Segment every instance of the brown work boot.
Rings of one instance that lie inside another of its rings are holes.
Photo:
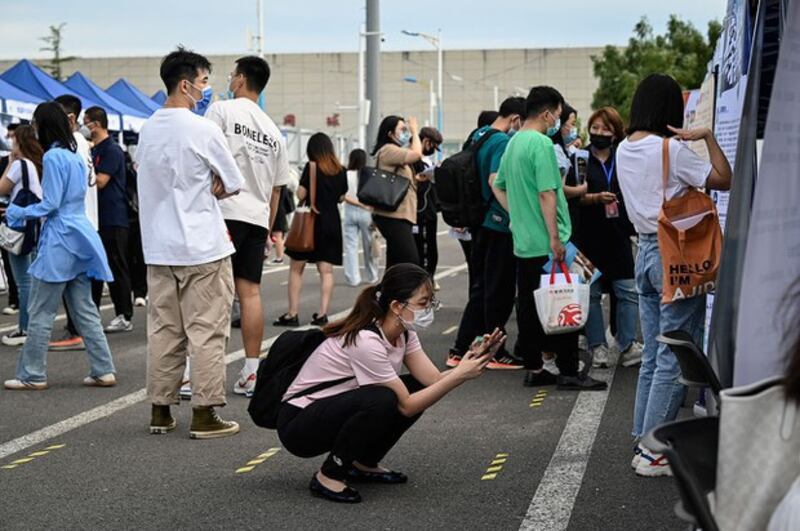
[[[176,425],[176,421],[172,416],[170,410],[170,406],[153,404],[151,412],[150,433],[153,434],[165,434],[175,429]]]
[[[239,426],[237,422],[231,421],[224,421],[218,416],[213,407],[193,407],[193,415],[190,430],[190,437],[196,439],[209,439],[230,436],[239,432]]]

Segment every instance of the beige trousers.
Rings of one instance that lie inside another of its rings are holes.
[[[225,405],[225,358],[227,341],[230,331],[230,319],[234,290],[231,260],[227,257],[221,260],[196,266],[148,266],[147,275],[149,302],[147,324],[148,348],[147,393],[154,405],[170,405],[179,403],[179,392],[187,355],[191,358],[190,375],[192,390],[192,407]]]

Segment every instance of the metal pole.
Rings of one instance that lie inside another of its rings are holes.
[[[499,110],[499,87],[495,85],[494,87],[493,85],[494,106],[493,108],[495,111]]]
[[[438,65],[438,104],[437,108],[438,114],[438,126],[437,128],[442,135],[444,135],[443,128],[443,58],[442,35],[441,28],[438,31],[437,47]],[[438,159],[441,160],[442,156],[442,152],[438,152]]]
[[[434,122],[434,112],[436,104],[436,99],[434,91],[434,83],[432,78],[429,83],[430,106],[429,113],[429,120],[428,125],[433,126]]]
[[[366,98],[369,102],[369,119],[367,125],[367,145],[371,145],[377,136],[377,132],[380,120],[380,27],[379,0],[366,0],[367,21],[366,26]]]
[[[258,47],[257,49],[259,56],[263,58],[263,17],[262,0],[257,0],[257,9],[258,31]]]
[[[361,23],[359,33],[358,58],[358,110],[357,114],[358,134],[358,147],[362,149],[366,149],[366,137],[365,94],[365,82],[364,78],[365,68],[364,48],[365,28],[364,24]]]

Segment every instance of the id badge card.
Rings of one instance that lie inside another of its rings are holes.
[[[412,228],[412,234],[419,234],[419,226],[417,225],[413,225]]]
[[[615,200],[615,202],[605,204],[605,216],[610,219],[619,217],[619,209],[618,204]]]

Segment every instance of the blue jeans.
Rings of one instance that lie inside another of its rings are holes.
[[[680,369],[676,358],[666,345],[657,342],[656,337],[661,333],[676,330],[683,330],[690,333],[699,345],[702,338],[705,309],[705,296],[695,297],[666,304],[661,304],[662,286],[662,264],[656,235],[640,235],[636,268],[636,282],[639,295],[639,306],[644,345],[635,401],[633,437],[640,438],[657,426],[675,419],[685,395],[685,386],[679,383]]]
[[[358,242],[360,237],[362,245],[367,276],[367,282],[371,284],[378,281],[378,268],[376,259],[371,256],[371,238],[370,227],[372,223],[371,214],[366,210],[355,205],[345,204],[344,209],[344,265],[346,281],[353,286],[358,285],[361,281],[358,254]]]
[[[53,324],[63,293],[68,307],[77,328],[83,337],[86,346],[90,364],[89,376],[96,377],[115,372],[111,354],[100,320],[100,316],[91,296],[91,282],[84,274],[68,282],[54,283],[46,282],[32,277],[30,290],[28,336],[19,356],[16,372],[16,379],[26,382],[37,382],[46,381],[46,357]]]
[[[617,298],[616,314],[617,320],[617,330],[616,341],[620,352],[625,352],[632,344],[635,338],[638,315],[638,296],[634,279],[621,279],[612,282],[612,288]],[[602,345],[607,345],[605,334],[605,328],[602,305],[602,280],[598,280],[591,285],[591,301],[590,310],[585,330],[590,349]]]
[[[31,278],[28,271],[33,259],[33,252],[23,256],[14,255],[8,252],[9,263],[17,286],[19,302],[18,327],[20,331],[27,331],[29,317],[28,310],[28,304],[31,282]]]

